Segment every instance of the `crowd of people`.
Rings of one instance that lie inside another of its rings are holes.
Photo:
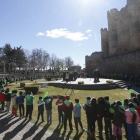
[[[131,93],[131,97],[129,99],[125,99],[121,102],[122,101],[116,101],[112,103],[110,101],[108,96],[96,98],[87,97],[84,105],[82,106],[80,103],[80,99],[76,98],[75,100],[75,104],[70,100],[70,96],[60,96],[58,100],[57,99],[56,104],[58,107],[58,118],[59,124],[63,123],[65,132],[67,129],[67,121],[69,121],[70,132],[74,129],[72,125],[72,111],[74,116],[74,121],[77,133],[79,132],[78,124],[79,124],[82,131],[87,131],[90,137],[94,139],[95,138],[95,131],[96,125],[95,124],[97,120],[99,135],[96,135],[98,137],[102,140],[103,127],[105,131],[106,140],[112,139],[117,140],[115,139],[121,140],[122,138],[122,128],[123,126],[125,130],[125,134],[124,136],[129,140],[137,140],[140,136],[139,124],[140,120],[140,94],[136,95],[135,93]],[[29,90],[26,94],[22,92],[19,92],[19,96],[17,90],[13,90],[11,93],[9,88],[8,87],[5,91],[1,85],[0,89],[0,93],[1,111],[5,111],[8,113],[10,112],[10,106],[12,102],[12,114],[16,117],[18,117],[18,116],[17,112],[19,108],[19,117],[26,117],[24,118],[26,119],[32,119],[33,106],[34,95]],[[46,110],[47,121],[48,125],[52,123],[52,106],[53,98],[52,96],[48,96],[42,97],[40,96],[38,100],[38,113],[37,120],[39,120],[41,115],[42,122],[44,122],[45,121],[44,116],[44,110]],[[82,107],[85,111],[85,112],[87,120],[87,130],[83,127],[81,119],[81,111]],[[26,113],[25,115],[25,110],[24,103],[26,99]],[[5,106],[5,102],[6,104],[6,111],[4,108]],[[112,125],[113,123],[113,127],[112,129]]]

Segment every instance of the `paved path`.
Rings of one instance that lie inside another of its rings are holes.
[[[47,125],[44,127],[39,126],[40,123],[33,123],[29,121],[24,119],[25,118],[21,119],[19,117],[15,117],[10,113],[8,113],[8,114],[4,112],[5,113],[0,113],[0,140],[70,140],[69,137],[71,135],[69,135],[65,138],[63,133],[61,137],[58,133],[56,135],[56,133],[49,130],[47,130],[49,126],[50,125]],[[56,127],[57,131],[57,132],[61,130],[62,126],[63,125]]]

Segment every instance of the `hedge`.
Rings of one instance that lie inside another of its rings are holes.
[[[34,95],[37,94],[38,90],[39,90],[39,86],[37,85],[26,85],[24,88],[24,89],[26,92],[31,91]]]
[[[51,81],[53,79],[50,77],[44,77],[47,81]]]
[[[78,84],[83,85],[84,83],[84,81],[79,81]]]
[[[110,79],[121,80],[122,77],[121,74],[101,74],[100,77],[103,78]]]

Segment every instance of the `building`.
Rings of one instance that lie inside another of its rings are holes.
[[[76,66],[71,66],[70,69],[70,71],[74,71],[79,72],[81,71],[81,66],[76,65],[78,66],[74,65]]]
[[[128,73],[135,73],[140,74],[140,71],[137,69],[140,69],[140,17],[140,0],[127,0],[127,2],[126,6],[119,11],[116,9],[111,9],[111,10],[107,12],[108,26],[108,30],[107,28],[101,29],[101,52],[95,52],[90,55],[92,56],[87,56],[85,57],[86,61],[86,71],[89,72],[94,71],[97,67],[103,73],[123,73],[121,72]]]

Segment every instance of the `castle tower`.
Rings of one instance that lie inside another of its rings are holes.
[[[108,18],[108,23],[109,37],[109,55],[111,56],[112,55],[116,55],[117,53],[117,45],[118,41],[117,36],[117,20],[118,10],[116,9],[110,9],[112,10],[108,11],[108,16],[107,14]]]
[[[127,5],[128,14],[130,17],[130,27],[129,27],[130,41],[131,51],[140,49],[140,18],[139,13],[140,15],[140,1],[138,0],[128,0],[128,7]]]
[[[108,57],[109,53],[109,49],[108,38],[108,33],[107,28],[105,28],[103,29],[102,27],[101,32],[101,39],[102,53],[103,58],[104,57]]]

